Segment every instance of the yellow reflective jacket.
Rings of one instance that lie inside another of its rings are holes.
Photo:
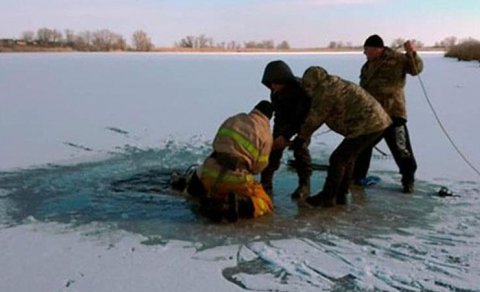
[[[213,142],[213,150],[218,153],[223,153],[235,158],[245,166],[245,170],[251,174],[259,174],[268,164],[268,159],[271,149],[273,141],[269,119],[254,108],[249,114],[241,113],[227,119],[219,128]]]
[[[227,119],[219,128],[213,142],[213,150],[218,153],[226,154],[234,158],[240,162],[236,169],[230,169],[222,165],[213,157],[208,157],[197,171],[199,177],[210,196],[221,199],[226,197],[229,192],[233,192],[250,197],[255,205],[255,217],[260,216],[269,212],[273,209],[271,200],[260,185],[254,179],[253,175],[257,174],[264,170],[268,164],[268,159],[271,149],[273,143],[273,139],[270,127],[270,120],[254,108],[249,114],[241,113]]]

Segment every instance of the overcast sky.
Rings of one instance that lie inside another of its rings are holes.
[[[132,33],[137,30],[143,30],[149,35],[156,46],[170,47],[177,41],[188,35],[204,35],[213,39],[215,43],[234,41],[238,42],[272,40],[277,44],[283,40],[288,41],[291,47],[324,47],[331,41],[349,42],[353,45],[361,45],[366,37],[374,33],[380,34],[388,45],[394,38],[416,39],[429,46],[452,35],[460,39],[471,37],[480,40],[480,0],[0,0],[0,38],[20,38],[23,31],[34,31],[43,27],[62,30],[71,29],[77,32],[88,30],[108,29],[121,34],[130,42]]]

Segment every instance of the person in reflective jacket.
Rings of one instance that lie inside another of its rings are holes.
[[[268,164],[268,160],[273,141],[270,125],[273,110],[270,102],[265,100],[258,103],[250,113],[240,113],[226,119],[219,128],[213,142],[213,152],[193,174],[188,178],[187,191],[191,195],[200,199],[200,212],[214,221],[220,221],[224,218],[230,221],[235,221],[239,218],[249,218],[258,217],[270,213],[273,209],[273,203],[261,184],[255,180],[253,176],[260,173]]]

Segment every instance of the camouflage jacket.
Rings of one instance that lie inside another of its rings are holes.
[[[395,51],[386,47],[384,53],[378,60],[372,61],[367,61],[363,66],[361,70],[360,81],[360,85],[378,100],[389,115],[393,117],[407,118],[406,109],[406,103],[404,91],[404,87],[406,83],[406,74],[417,75],[423,70],[423,63],[419,56],[415,53],[413,57]]]
[[[270,62],[266,67],[262,79],[262,83],[269,88],[271,83],[285,84],[287,86],[280,92],[272,93],[270,97],[274,111],[274,123],[273,136],[275,137],[282,136],[289,140],[297,132],[305,119],[310,107],[310,98],[302,87],[300,79],[294,76],[291,70],[286,63],[280,60]]]
[[[325,123],[331,129],[347,138],[351,138],[376,132],[383,130],[391,124],[391,119],[378,102],[369,94],[359,86],[351,82],[342,79],[336,76],[329,75],[326,70],[320,67],[310,67],[305,72],[303,76],[303,81],[304,87],[312,99],[312,103],[310,111],[305,121],[300,130],[299,136],[304,139],[309,139],[315,130]]]

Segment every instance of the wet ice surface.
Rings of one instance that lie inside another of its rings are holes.
[[[212,261],[222,259],[221,246],[237,246],[237,253],[226,255],[236,258],[236,265],[223,269],[223,277],[242,288],[255,291],[316,291],[320,288],[338,291],[350,290],[415,291],[474,291],[478,289],[477,279],[480,274],[480,245],[479,184],[472,181],[417,181],[415,194],[407,195],[400,193],[399,176],[393,171],[378,171],[373,173],[381,177],[381,182],[374,187],[365,189],[353,188],[348,206],[325,209],[311,209],[291,202],[289,194],[295,186],[296,178],[284,165],[276,176],[274,201],[276,207],[275,214],[254,220],[247,220],[232,224],[213,224],[197,214],[194,202],[180,195],[172,193],[168,187],[169,174],[173,171],[180,171],[191,163],[199,163],[209,150],[208,144],[180,144],[170,143],[163,149],[151,150],[128,150],[101,161],[65,166],[55,166],[0,173],[0,205],[4,214],[0,219],[3,226],[10,226],[25,223],[33,218],[41,222],[58,222],[68,224],[72,227],[93,224],[105,224],[109,229],[122,230],[144,236],[143,245],[163,245],[174,239],[195,243],[198,259]],[[315,172],[313,190],[318,190],[323,183],[325,172]],[[441,185],[452,189],[455,196],[442,198],[436,194]],[[325,152],[313,152],[316,158],[325,161]],[[387,159],[376,163],[389,163]]]

